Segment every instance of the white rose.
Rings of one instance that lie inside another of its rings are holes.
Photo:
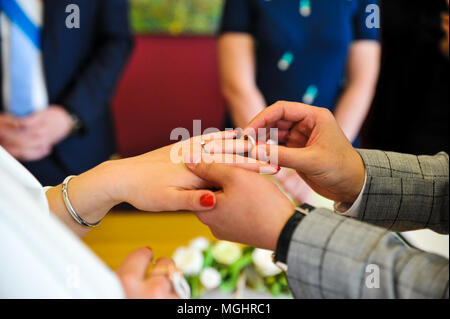
[[[197,250],[202,251],[206,250],[209,246],[210,243],[209,242],[205,237],[199,237],[192,240],[191,241],[189,245],[189,247]]]
[[[200,280],[202,284],[207,290],[211,290],[216,288],[220,286],[221,280],[221,276],[219,272],[216,269],[212,268],[205,268],[202,272],[200,276]]]
[[[255,265],[255,267],[260,274],[264,277],[274,276],[282,272],[282,270],[273,263],[272,256],[273,252],[268,250],[259,249],[255,249],[252,254],[252,258]]]
[[[190,248],[184,247],[179,247],[174,253],[172,257],[174,261],[176,266],[181,270],[182,270],[184,274],[190,276],[198,274],[201,270],[203,266],[203,254],[198,250]]]
[[[236,244],[230,242],[224,241],[218,241],[212,248],[212,254],[215,260],[220,263],[227,265],[231,265],[236,261],[242,256],[242,250],[240,246]]]

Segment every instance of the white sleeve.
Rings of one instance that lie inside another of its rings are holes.
[[[77,237],[56,217],[49,212],[48,205],[42,187],[34,177],[18,162],[3,150],[0,145],[0,276],[0,299],[7,298],[124,298],[124,293],[119,278]]]
[[[357,217],[360,208],[365,187],[366,187],[367,179],[367,173],[366,173],[363,187],[358,197],[354,203],[347,203],[335,202],[334,204],[334,208],[335,212],[341,215],[351,217]]]

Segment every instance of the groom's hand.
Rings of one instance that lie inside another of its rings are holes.
[[[310,187],[323,196],[335,201],[351,203],[355,201],[362,189],[365,178],[365,166],[362,159],[358,153],[352,146],[337,123],[330,111],[326,109],[311,106],[299,103],[285,102],[279,102],[261,112],[248,126],[243,134],[251,134],[261,128],[279,128],[279,142],[286,142],[286,147],[262,144],[258,144],[257,148],[252,151],[252,156],[256,157],[261,160],[269,160],[273,163],[295,169],[302,178],[308,183]]]
[[[192,172],[219,190],[215,192],[216,204],[212,210],[205,212],[196,212],[197,217],[210,228],[213,234],[219,239],[233,241],[266,249],[275,250],[278,238],[285,224],[294,212],[294,206],[290,201],[279,189],[276,185],[267,178],[257,173],[251,172],[244,169],[214,163],[210,164],[194,160],[186,164]]]

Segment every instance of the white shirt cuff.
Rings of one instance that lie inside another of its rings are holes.
[[[360,206],[361,208],[362,199],[367,180],[367,174],[366,172],[365,177],[364,184],[360,193],[358,197],[354,203],[347,203],[335,202],[334,204],[334,208],[335,212],[341,215],[349,217],[357,217],[359,212]]]

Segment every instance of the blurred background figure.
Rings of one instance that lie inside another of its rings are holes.
[[[57,185],[67,175],[78,174],[109,158],[115,152],[115,142],[109,104],[116,83],[132,48],[132,38],[129,26],[128,0],[89,1],[72,0],[0,0],[1,48],[0,89],[0,145],[18,159],[45,185]],[[79,19],[79,28],[74,27]],[[76,4],[79,10],[73,9]]]
[[[368,112],[374,93],[379,72],[380,46],[378,42],[379,29],[366,23],[371,20],[370,13],[377,1],[361,0],[340,0],[336,1],[320,0],[290,0],[270,1],[248,0],[226,0],[219,40],[219,54],[222,88],[234,125],[228,121],[227,127],[245,127],[248,122],[265,107],[279,100],[295,101],[329,108],[336,116],[337,120],[350,140],[355,141]],[[296,173],[282,170],[277,177],[286,190],[297,199],[304,201],[308,188]]]
[[[364,129],[363,140],[364,147],[416,154],[435,154],[441,151],[449,152],[448,127],[449,105],[449,82],[448,1],[442,0],[430,1],[406,0],[392,1],[384,0],[381,4],[382,13],[383,47],[381,72],[377,90],[372,109]]]

